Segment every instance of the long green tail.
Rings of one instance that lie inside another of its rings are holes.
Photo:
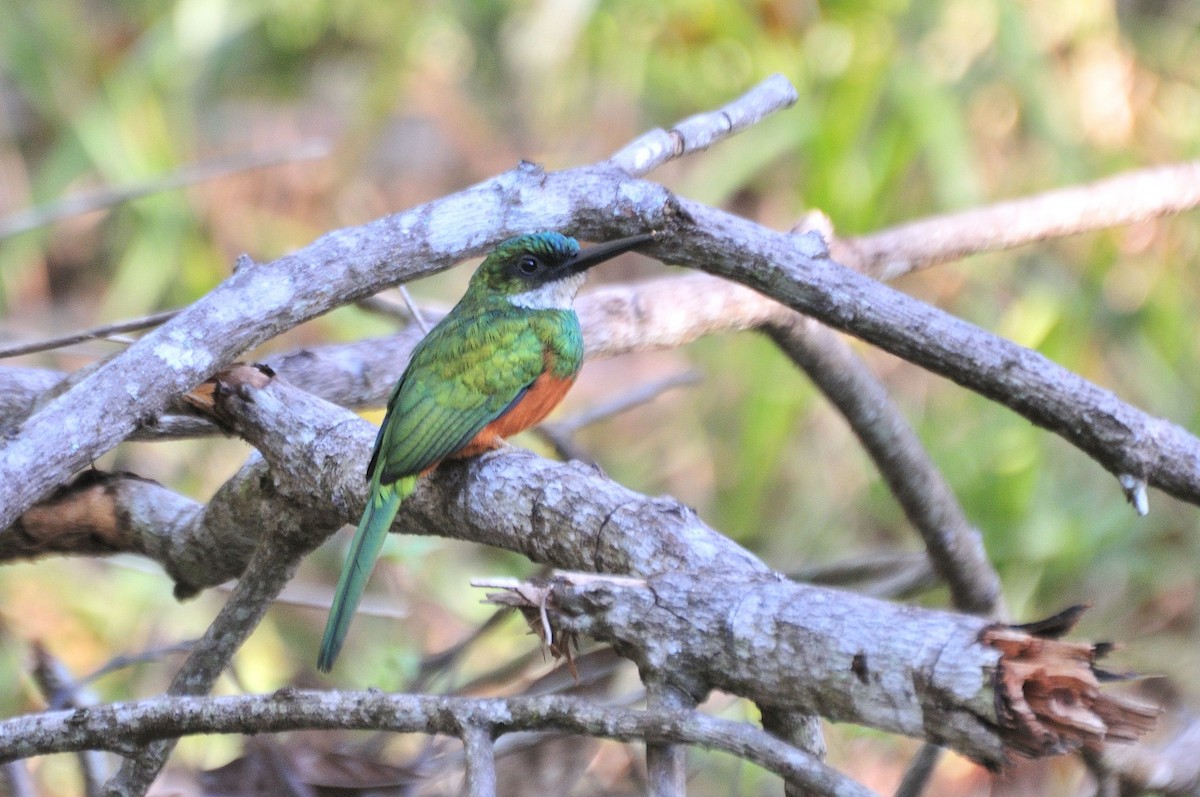
[[[374,485],[366,507],[359,523],[338,582],[324,633],[318,660],[318,668],[325,673],[330,671],[340,651],[374,565],[388,532],[401,504],[414,490],[416,477],[406,477],[391,485]]]

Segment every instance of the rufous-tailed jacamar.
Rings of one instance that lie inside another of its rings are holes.
[[[328,672],[338,655],[374,563],[402,501],[412,494],[417,479],[448,459],[470,457],[500,446],[502,439],[540,422],[559,402],[577,377],[584,351],[581,329],[572,303],[589,267],[652,240],[651,233],[616,240],[581,251],[577,240],[552,231],[514,237],[500,244],[480,265],[461,300],[415,348],[410,362],[391,395],[367,471],[371,493],[353,540],[337,586],[319,654],[318,668]]]

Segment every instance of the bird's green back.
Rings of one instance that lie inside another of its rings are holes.
[[[373,475],[378,467],[380,481],[385,484],[421,472],[462,448],[517,400],[547,367],[557,379],[573,379],[583,362],[583,342],[578,320],[573,310],[517,308],[502,297],[484,297],[481,301],[457,305],[417,346],[405,375],[395,388],[388,405],[387,418],[378,435],[368,474]]]

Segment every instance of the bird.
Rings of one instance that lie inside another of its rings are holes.
[[[652,241],[656,233],[644,233],[581,249],[577,240],[559,232],[546,231],[512,237],[498,245],[476,269],[460,302],[416,345],[408,365],[392,391],[366,472],[371,491],[341,570],[319,652],[318,669],[329,672],[339,654],[377,556],[402,502],[414,492],[417,480],[447,460],[472,457],[503,445],[503,440],[540,422],[565,396],[581,368],[584,351],[582,331],[572,303],[592,266]]]

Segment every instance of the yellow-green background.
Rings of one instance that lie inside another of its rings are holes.
[[[315,137],[332,142],[331,156],[170,191],[0,241],[0,313],[5,336],[31,338],[186,304],[218,284],[239,252],[269,260],[318,236],[452,191],[528,158],[553,168],[597,161],[641,131],[726,102],[772,72],[788,76],[800,102],[743,135],[651,175],[684,194],[786,229],[811,207],[826,211],[841,234],[868,233],[901,221],[1196,156],[1200,137],[1200,5],[1189,2],[937,0],[809,3],[706,0],[505,3],[360,0],[105,2],[0,2],[0,215],[93,188],[151,181],[196,162],[247,152],[281,151]],[[1135,518],[1110,475],[1067,445],[1004,409],[861,346],[980,527],[1018,619],[1034,619],[1080,601],[1093,604],[1078,633],[1126,642],[1119,666],[1168,675],[1195,701],[1199,543],[1196,510],[1152,491],[1150,518]],[[919,548],[918,541],[843,423],[766,339],[746,335],[705,340],[682,351],[591,369],[567,411],[615,396],[624,386],[692,366],[705,381],[583,433],[582,440],[613,478],[646,494],[669,493],[695,506],[705,519],[782,570],[874,551]],[[940,266],[898,286],[1041,352],[1157,415],[1197,430],[1198,217],[1186,215]],[[79,676],[124,653],[198,635],[220,605],[217,593],[177,606],[167,578],[125,561],[54,560],[0,569],[0,712],[9,716],[41,705],[26,672],[29,641],[39,638]],[[338,677],[346,685],[402,686],[417,655],[452,643],[485,614],[465,577],[528,572],[521,559],[469,546],[420,543],[395,552],[375,594],[408,607],[408,621],[360,620]],[[240,464],[248,449],[234,440],[123,446],[97,464],[132,470],[203,500]],[[235,663],[246,690],[310,681],[321,612],[282,607],[272,612]],[[909,742],[838,730],[831,738],[832,760],[880,789],[892,789]],[[344,308],[267,345],[270,350],[383,333],[390,322]],[[772,780],[719,757],[702,761],[698,794],[755,794]],[[106,677],[95,686],[105,700],[150,694],[162,688],[174,665],[146,664]],[[321,595],[335,578],[339,553],[326,547],[303,569],[295,589]],[[460,269],[413,287],[419,299],[447,304],[460,292],[467,270]],[[114,350],[98,343],[20,362],[75,369]],[[211,768],[236,754],[231,740],[186,744],[184,763]],[[69,760],[37,765],[50,794],[76,789]],[[532,645],[513,623],[473,667]],[[646,260],[623,276],[662,273]],[[1064,765],[1050,777],[1070,782],[1079,775]],[[958,764],[960,776],[978,787],[975,770]]]

